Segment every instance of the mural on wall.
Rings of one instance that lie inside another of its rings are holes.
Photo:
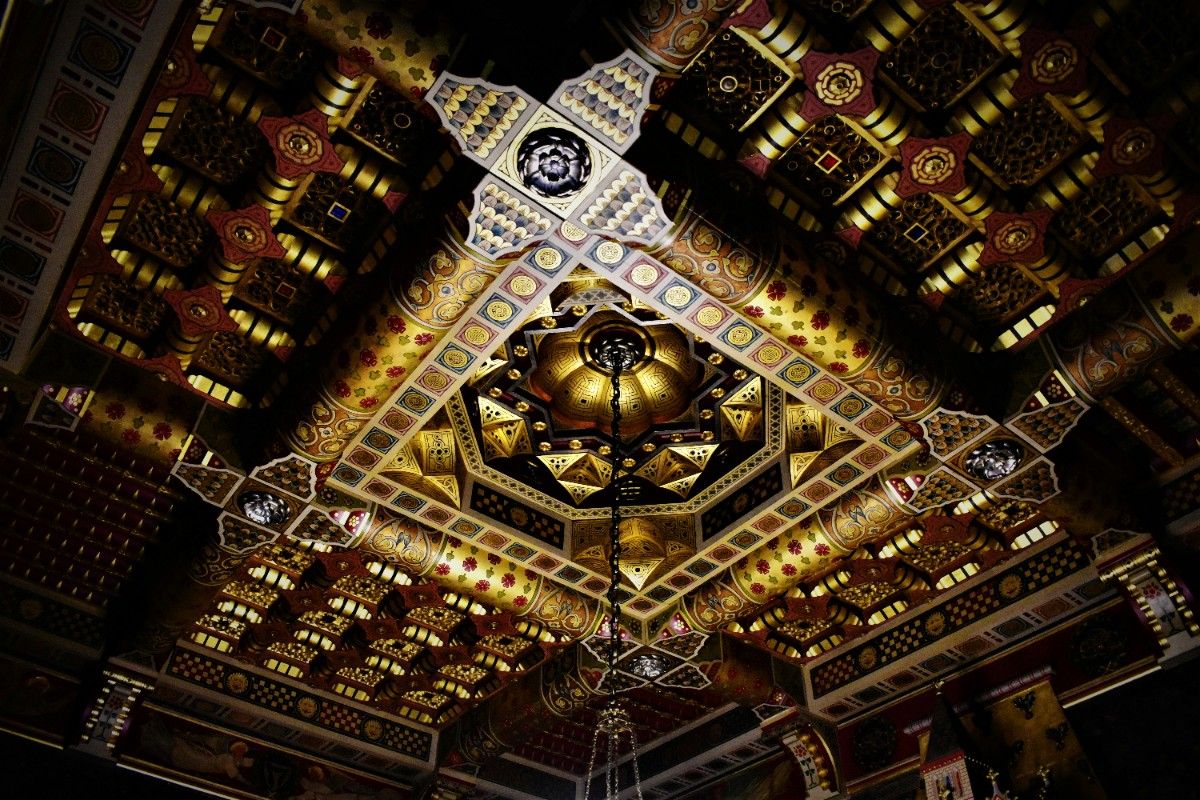
[[[197,724],[151,708],[143,708],[139,714],[119,760],[149,772],[173,778],[185,777],[191,784],[201,784],[239,798],[261,798],[268,800],[408,800],[412,795],[389,784],[321,762],[271,747],[234,733]]]

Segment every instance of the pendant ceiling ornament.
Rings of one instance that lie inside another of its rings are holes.
[[[585,784],[584,799],[591,797],[591,786],[603,737],[603,783],[605,800],[616,800],[621,793],[619,762],[622,752],[622,738],[626,739],[631,758],[634,795],[640,800],[642,796],[638,766],[636,733],[627,710],[617,698],[617,663],[621,654],[621,609],[620,570],[621,548],[620,530],[622,521],[620,482],[623,476],[620,470],[614,470],[610,479],[612,501],[610,525],[610,584],[607,595],[611,610],[607,659],[607,679],[609,697],[604,708],[599,712]],[[637,332],[621,326],[612,326],[601,330],[588,342],[588,353],[598,366],[608,373],[610,382],[611,436],[615,447],[621,450],[621,374],[632,369],[648,355],[643,339]]]

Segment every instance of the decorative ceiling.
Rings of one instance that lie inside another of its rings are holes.
[[[0,355],[6,365],[3,500],[14,521],[3,531],[6,608],[45,631],[71,665],[101,664],[79,746],[168,778],[188,772],[188,749],[225,748],[203,771],[215,786],[266,797],[245,757],[282,759],[314,786],[442,797],[578,796],[601,697],[615,683],[632,707],[650,798],[681,797],[785,746],[816,800],[871,786],[921,763],[914,718],[935,680],[990,703],[1058,657],[1072,662],[1038,691],[1058,703],[1084,698],[1188,651],[1199,633],[1171,550],[1194,540],[1200,395],[1193,338],[1200,316],[1196,221],[1196,10],[1166,3],[721,0],[569,4],[536,21],[472,4],[233,0],[179,10],[154,2],[89,1],[45,20],[48,61],[9,160],[0,248]],[[621,435],[610,433],[612,389],[593,347],[613,329],[637,340],[643,356],[620,376]],[[607,607],[612,482],[620,476],[623,630],[611,631]],[[617,671],[607,674],[602,654],[613,634],[622,638]]]

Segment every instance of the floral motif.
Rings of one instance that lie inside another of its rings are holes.
[[[414,339],[414,342],[418,345],[426,345],[433,341],[434,336],[431,333],[426,332],[418,334]]]
[[[440,576],[445,576],[449,574],[450,570],[450,565],[443,563],[439,563],[435,568],[436,574]]]
[[[1054,212],[1047,207],[1032,212],[1021,214],[1002,212],[992,212],[985,221],[985,244],[978,260],[980,264],[985,266],[997,263],[1037,263],[1044,255],[1044,237],[1047,226]]]
[[[775,280],[768,285],[767,294],[769,300],[776,301],[782,300],[787,295],[787,287],[784,281]]]
[[[757,594],[762,594],[765,592],[765,588],[763,584],[755,582],[750,585],[750,589],[752,593]]]
[[[760,306],[752,305],[745,308],[744,310],[747,315],[754,318],[760,318],[764,316],[764,311]]]
[[[811,327],[815,330],[822,330],[828,327],[830,323],[830,317],[829,312],[822,310],[816,312],[811,316],[810,323]]]
[[[206,215],[206,219],[221,239],[223,256],[228,260],[237,263],[253,258],[281,259],[286,256],[286,251],[276,238],[267,209],[253,204],[244,208],[227,211],[211,211]]]
[[[334,393],[339,397],[344,398],[349,397],[352,393],[350,386],[345,381],[339,380],[334,385]]]
[[[360,351],[359,357],[360,363],[367,367],[371,367],[377,365],[377,357],[373,350],[369,349],[364,349]]]
[[[111,420],[118,420],[124,417],[126,410],[125,406],[118,402],[108,403],[105,409],[106,416]]]
[[[760,574],[768,574],[770,571],[770,564],[765,560],[759,560],[756,564],[756,571]]]
[[[873,80],[880,54],[872,46],[848,53],[824,53],[809,51],[801,60],[800,65],[808,86],[799,114],[807,121],[814,122],[833,114],[861,117],[870,113],[878,105],[873,89]]]
[[[966,185],[965,163],[972,136],[964,131],[946,137],[927,139],[911,137],[900,145],[902,168],[895,191],[900,197],[905,198],[928,192],[954,194],[962,190]]]
[[[814,548],[815,553],[820,557],[824,557],[829,555],[831,551],[829,546],[824,543],[817,543]]]
[[[1019,74],[1011,90],[1014,96],[1021,100],[1040,94],[1051,92],[1058,94],[1075,95],[1086,87],[1086,67],[1096,34],[1095,27],[1063,32],[1029,29],[1019,39],[1020,51],[1022,58]]]
[[[406,368],[399,366],[391,366],[386,369],[385,374],[390,378],[398,378],[405,374]]]
[[[173,430],[170,424],[163,422],[159,422],[154,425],[152,431],[154,438],[160,441],[164,441],[172,436]]]
[[[788,336],[788,343],[797,348],[804,348],[808,343],[808,338],[802,335],[794,334]]]
[[[507,573],[502,576],[501,581],[501,585],[505,588],[511,588],[515,583],[515,576],[511,573]]]
[[[468,556],[463,562],[464,569],[468,572],[474,571],[477,567],[477,562],[475,558]]]
[[[792,564],[784,564],[781,568],[783,575],[788,576],[794,576],[797,571],[796,567]]]
[[[257,126],[267,139],[275,157],[275,170],[282,178],[295,179],[314,172],[337,173],[343,168],[344,162],[337,154],[329,135],[329,118],[318,109],[311,109],[302,114],[289,117],[262,117]]]
[[[370,409],[378,404],[378,399],[373,397],[365,397],[359,400],[359,407],[366,409]]]
[[[483,579],[476,581],[475,590],[478,592],[487,592],[490,588],[490,581]]]
[[[381,11],[377,11],[368,15],[366,19],[365,25],[368,35],[375,39],[385,39],[391,35],[393,28],[393,23],[391,17],[387,14]]]
[[[871,350],[869,342],[861,339],[856,341],[852,348],[852,355],[856,358],[860,359],[865,358],[869,355]]]
[[[788,552],[793,555],[800,555],[803,551],[803,543],[795,539],[793,539],[788,542]]]
[[[513,601],[513,605],[519,608],[525,606],[527,602],[527,598],[524,595],[516,597]]]
[[[1194,324],[1194,320],[1192,316],[1185,313],[1175,315],[1171,320],[1170,325],[1174,332],[1181,333],[1189,329]]]
[[[407,327],[407,324],[404,318],[398,315],[390,315],[387,319],[387,324],[388,328],[392,333],[401,334],[405,332]]]

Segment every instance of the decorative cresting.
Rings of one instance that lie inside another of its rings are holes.
[[[633,438],[655,425],[671,421],[683,414],[695,396],[705,371],[692,354],[679,329],[671,324],[631,326],[617,312],[600,312],[573,331],[546,334],[537,345],[537,366],[529,377],[529,390],[546,401],[556,422],[564,428],[574,428],[608,430],[612,420],[610,379],[597,358],[596,348],[615,330],[623,331],[643,354],[620,377],[622,428],[624,437]]]
[[[726,572],[680,600],[679,612],[690,627],[698,631],[713,632],[793,588],[804,579],[823,571],[861,546],[881,540],[900,527],[912,524],[915,514],[904,508],[889,495],[879,480],[875,479],[771,539],[755,550],[748,553]]]

